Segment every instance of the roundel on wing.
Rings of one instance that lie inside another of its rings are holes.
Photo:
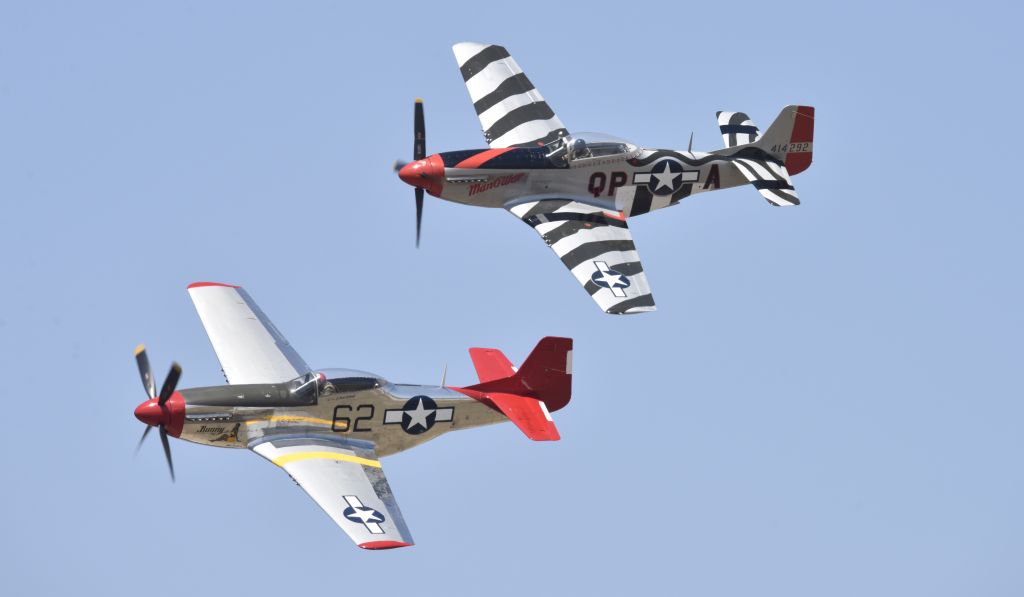
[[[604,270],[599,269],[592,274],[591,281],[595,284],[601,287],[611,289],[630,287],[631,283],[628,277],[614,269],[609,268]]]
[[[343,516],[351,521],[364,524],[369,523],[382,523],[386,520],[384,515],[375,509],[364,506],[350,506],[343,511]]]

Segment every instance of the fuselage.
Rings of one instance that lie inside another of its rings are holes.
[[[281,384],[262,384],[203,387],[179,390],[170,409],[179,411],[168,427],[170,434],[191,442],[220,447],[245,448],[271,434],[276,437],[291,433],[304,436],[315,435],[373,442],[377,455],[384,456],[402,451],[452,430],[480,426],[507,420],[500,412],[479,401],[448,387],[394,384],[372,374],[350,370],[327,369]]]
[[[484,149],[443,152],[406,165],[400,172],[401,178],[409,184],[422,187],[431,195],[454,202],[485,207],[507,207],[517,203],[552,197],[572,199],[634,216],[672,205],[694,194],[748,183],[727,155],[689,151],[657,150],[638,148],[628,143],[592,143],[576,155],[567,158],[568,149],[561,151],[552,147]]]

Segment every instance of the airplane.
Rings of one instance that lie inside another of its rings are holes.
[[[182,368],[174,362],[158,394],[144,346],[135,349],[137,364],[148,398],[135,409],[135,416],[146,425],[137,450],[151,430],[157,427],[173,482],[174,472],[168,436],[208,446],[249,449],[284,470],[360,548],[375,550],[412,546],[413,541],[382,468],[380,458],[417,446],[450,431],[511,420],[530,440],[551,441],[561,438],[550,415],[570,402],[572,374],[572,338],[544,337],[517,370],[498,349],[471,348],[469,352],[480,381],[467,387],[448,386],[443,378],[440,386],[396,384],[372,373],[354,370],[310,368],[242,287],[219,283],[197,282],[187,288],[220,363],[228,385],[177,390]]]
[[[745,113],[718,111],[717,118],[726,149],[704,152],[692,151],[693,135],[687,151],[643,148],[621,139],[598,133],[570,133],[506,49],[498,45],[463,42],[452,47],[489,148],[427,154],[422,99],[414,104],[414,161],[394,163],[399,178],[415,188],[417,247],[420,239],[424,193],[449,201],[482,207],[503,208],[533,228],[552,249],[601,309],[610,314],[631,314],[656,310],[649,284],[627,224],[627,219],[679,203],[692,195],[751,183],[772,206],[792,206],[800,203],[790,177],[807,169],[812,162],[814,107],[787,105],[763,135]]]

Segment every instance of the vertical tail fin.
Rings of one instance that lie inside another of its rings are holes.
[[[719,112],[718,117],[723,136],[728,147],[711,153],[728,157],[740,172],[772,206],[788,206],[799,205],[800,201],[790,177],[805,170],[810,166],[812,160],[814,117],[815,111],[812,106],[786,106],[764,134],[759,138],[757,129],[745,114],[736,112]],[[751,141],[738,145],[732,145],[733,141],[741,142],[747,139]]]
[[[481,380],[479,384],[469,387],[482,392],[495,391],[531,396],[545,402],[549,411],[556,411],[567,405],[571,397],[572,367],[572,338],[546,337],[541,339],[519,369],[515,370],[505,355],[500,350],[475,348],[469,351]]]
[[[770,154],[774,158],[784,164],[786,171],[792,176],[807,169],[811,165],[812,159],[815,108],[808,106],[792,106],[786,106],[761,138],[756,141],[756,146]]]
[[[481,381],[481,383],[458,390],[488,404],[508,417],[530,438],[536,440],[558,440],[559,436],[549,412],[561,409],[570,402],[572,375],[572,338],[545,337],[540,341],[518,370],[514,369],[508,359],[497,349],[472,348],[470,354]]]

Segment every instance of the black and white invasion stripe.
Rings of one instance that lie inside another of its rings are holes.
[[[603,209],[574,201],[554,198],[518,204],[507,209],[537,231],[593,299],[605,312],[613,314],[636,313],[655,310],[654,300],[626,221]],[[627,278],[630,285],[615,292],[592,281],[599,262]]]
[[[528,146],[546,143],[566,134],[567,130],[559,119],[505,48],[495,45],[464,42],[452,47],[488,144],[493,148]]]
[[[719,111],[717,114],[718,123],[726,147],[733,147],[746,144],[753,143],[758,139],[760,133],[757,127],[744,112],[735,112]]]
[[[783,164],[771,159],[758,159],[746,157],[734,157],[733,162],[739,170],[768,201],[771,205],[780,206],[786,206],[799,205],[800,202],[789,175]]]

